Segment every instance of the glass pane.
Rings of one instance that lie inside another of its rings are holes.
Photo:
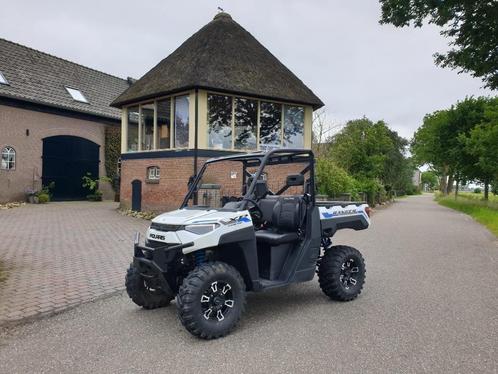
[[[134,107],[127,108],[128,124],[127,151],[138,151],[138,126],[139,110],[138,106]]]
[[[300,148],[304,147],[303,135],[304,131],[304,108],[296,106],[290,106],[284,105],[284,147]]]
[[[154,112],[154,103],[147,104],[141,105],[141,132],[142,130],[141,139],[141,143],[142,141],[141,148],[143,150],[153,150],[153,134]]]
[[[175,148],[187,148],[189,145],[189,96],[180,96],[175,98]]]
[[[243,98],[235,98],[235,149],[247,149],[249,150],[256,149],[257,123],[257,101]]]
[[[220,95],[210,95],[208,97],[208,144],[209,148],[220,149],[232,149],[232,129],[231,125],[232,113],[232,97]]]
[[[157,135],[157,143],[158,149],[166,149],[170,148],[171,128],[171,100],[170,98],[157,102],[157,127],[158,131]]]
[[[280,147],[281,145],[281,124],[282,106],[279,104],[261,101],[260,106],[260,149],[267,150]]]

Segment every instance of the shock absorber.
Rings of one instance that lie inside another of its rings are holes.
[[[198,266],[205,262],[206,258],[206,255],[204,250],[199,250],[195,252],[194,253],[195,265]]]

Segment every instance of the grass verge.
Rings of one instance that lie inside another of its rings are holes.
[[[0,262],[0,283],[2,283],[7,277],[7,275],[4,269],[3,270],[3,265],[1,261]]]
[[[436,196],[436,200],[439,204],[458,211],[462,212],[471,216],[478,222],[484,225],[498,237],[498,205],[493,201],[488,202],[464,196],[458,196],[457,200],[454,196]]]

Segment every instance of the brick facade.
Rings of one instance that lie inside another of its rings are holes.
[[[7,146],[12,146],[16,152],[16,165],[15,170],[0,170],[0,202],[13,201],[25,201],[25,189],[30,188],[39,189],[41,185],[42,169],[42,158],[43,138],[59,135],[67,135],[76,136],[90,140],[100,146],[100,157],[99,173],[100,177],[106,175],[105,166],[105,128],[107,124],[60,115],[8,106],[0,104],[0,150]],[[100,189],[104,192],[104,199],[112,199],[114,194],[109,183],[101,183]],[[29,129],[29,135],[26,134]]]
[[[162,212],[173,210],[179,207],[188,190],[187,184],[190,176],[194,174],[193,160],[192,156],[185,157],[148,158],[138,159],[126,159],[122,161],[121,174],[121,187],[120,191],[121,207],[125,209],[131,209],[132,180],[140,180],[142,184],[142,201],[141,205],[143,211]],[[219,197],[226,196],[241,196],[242,188],[242,166],[240,162],[226,161],[209,168],[203,177],[203,183],[219,184],[223,187],[219,191]],[[287,175],[299,173],[306,166],[302,164],[291,164],[289,165],[281,165],[269,166],[265,169],[269,188],[275,192],[284,185]],[[149,183],[146,176],[147,168],[153,166],[160,167],[160,179],[158,183]],[[303,188],[294,187],[285,193],[291,194],[303,192]],[[198,171],[202,166],[207,158],[198,158]],[[199,194],[199,204],[203,203],[202,190]],[[257,170],[254,168],[247,171],[252,173]]]

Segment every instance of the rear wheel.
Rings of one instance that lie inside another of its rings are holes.
[[[184,327],[193,335],[205,339],[218,338],[227,334],[236,326],[245,308],[246,294],[244,282],[240,274],[234,267],[222,262],[214,262],[200,265],[190,272],[183,282],[177,296],[177,305],[179,318]]]
[[[169,304],[174,297],[174,295],[167,293],[159,288],[152,280],[146,280],[133,265],[129,266],[125,279],[125,284],[128,295],[134,303],[146,309],[153,309],[166,306]]]
[[[361,292],[364,284],[366,271],[365,262],[361,254],[357,249],[347,246],[332,246],[325,249],[325,253],[318,266],[318,276],[320,287],[325,294],[334,300],[343,301],[349,301],[355,299]]]

